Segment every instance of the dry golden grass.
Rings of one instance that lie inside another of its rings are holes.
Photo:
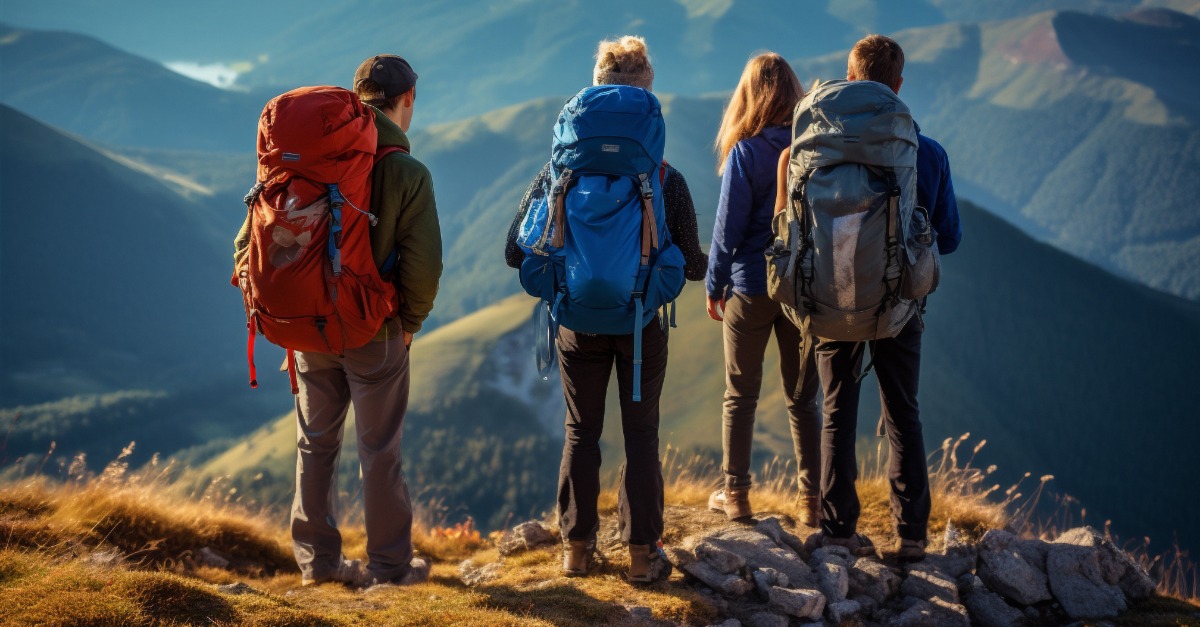
[[[64,483],[35,478],[0,487],[0,624],[166,624],[329,625],[356,624],[589,625],[638,623],[630,608],[637,606],[659,624],[711,624],[719,613],[676,574],[669,581],[646,588],[630,586],[623,578],[629,562],[624,550],[608,545],[605,564],[592,577],[563,579],[557,545],[502,558],[489,542],[467,523],[447,528],[421,519],[413,530],[416,550],[434,563],[432,581],[412,587],[383,586],[363,591],[332,584],[301,588],[284,526],[260,513],[246,512],[216,487],[192,497],[174,487],[167,471],[153,464],[133,474],[118,460],[99,476],[74,475]],[[992,471],[972,469],[969,459],[958,459],[966,437],[948,441],[930,457],[934,509],[930,531],[935,549],[948,522],[970,536],[1007,524],[1031,530],[1031,512],[1048,477],[1024,497],[1019,485],[1006,491],[986,486]],[[665,540],[670,544],[723,518],[703,510],[719,475],[713,463],[669,449],[664,458],[668,527]],[[859,528],[885,549],[894,539],[885,470],[879,452],[866,458],[858,487],[863,507]],[[792,516],[797,508],[793,465],[774,461],[759,472],[752,499],[757,512]],[[1159,597],[1118,622],[1123,625],[1175,624],[1200,609],[1190,602]],[[501,563],[495,579],[471,588],[462,584],[457,564],[466,557],[478,565]],[[344,552],[351,557],[365,558],[365,536],[360,524],[343,528]],[[208,567],[194,558],[206,546],[232,559],[229,568]],[[601,511],[609,524],[616,510],[616,490],[608,490],[601,496]],[[241,581],[254,589],[244,594],[221,593],[216,585]]]

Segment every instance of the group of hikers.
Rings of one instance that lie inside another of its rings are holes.
[[[888,474],[900,559],[924,558],[931,497],[917,399],[924,306],[940,272],[937,257],[957,248],[961,232],[946,152],[919,131],[898,95],[903,81],[904,53],[893,39],[871,34],[858,42],[849,54],[846,80],[817,84],[809,94],[783,57],[767,52],[749,60],[724,112],[715,143],[721,188],[709,254],[702,252],[694,205],[684,176],[662,158],[666,129],[653,90],[654,72],[644,40],[630,36],[600,42],[591,84],[565,105],[553,130],[551,158],[529,184],[507,235],[505,258],[527,292],[544,300],[538,362],[545,372],[557,360],[567,409],[557,497],[565,576],[585,576],[596,569],[602,433],[606,394],[615,364],[625,456],[619,479],[618,531],[629,552],[628,581],[641,584],[663,581],[673,570],[662,548],[664,495],[659,450],[660,401],[668,363],[668,334],[683,281],[705,281],[708,315],[723,326],[726,385],[722,415],[723,483],[709,498],[709,507],[738,522],[753,517],[751,451],[766,347],[774,332],[797,466],[797,521],[813,529],[808,546],[838,545],[864,556],[877,550],[858,530],[855,446],[860,385],[866,369],[876,373],[891,453]],[[251,385],[255,385],[253,339],[259,333],[285,348],[296,404],[298,455],[290,533],[304,584],[337,581],[354,585],[427,581],[430,564],[412,553],[412,505],[402,471],[400,443],[409,390],[409,346],[432,307],[442,269],[440,233],[430,173],[410,151],[407,133],[415,107],[417,75],[405,58],[380,54],[362,62],[352,91],[304,87],[270,101],[260,119],[258,182],[247,197],[248,216],[235,241],[234,282],[246,300]],[[366,523],[367,564],[344,557],[336,521],[337,470],[344,420],[354,404]]]

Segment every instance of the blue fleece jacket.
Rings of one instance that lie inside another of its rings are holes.
[[[720,299],[728,286],[745,295],[766,294],[766,264],[764,253],[772,238],[771,226],[776,190],[777,169],[780,153],[791,143],[791,126],[778,126],[765,128],[760,134],[737,143],[726,158],[709,257],[706,288],[709,297]]]
[[[962,234],[957,203],[953,188],[948,157],[942,146],[937,142],[921,134],[918,126],[917,181],[917,204],[930,210],[930,221],[936,233],[939,252],[944,255],[954,252],[961,240]]]

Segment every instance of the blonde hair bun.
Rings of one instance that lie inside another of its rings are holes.
[[[627,35],[615,40],[603,40],[599,44],[596,56],[597,61],[593,73],[593,85],[616,84],[629,85],[651,90],[653,85],[654,73],[645,41],[642,37]]]

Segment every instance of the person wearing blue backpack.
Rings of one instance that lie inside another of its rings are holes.
[[[619,529],[630,555],[629,582],[650,583],[667,579],[672,569],[662,550],[663,484],[659,454],[659,402],[667,366],[668,307],[688,280],[702,280],[707,261],[700,248],[693,204],[683,176],[663,162],[665,134],[660,104],[651,92],[654,74],[643,39],[629,36],[600,43],[591,86],[569,100],[555,126],[552,157],[528,188],[509,232],[505,254],[508,265],[518,269],[525,291],[544,300],[549,322],[547,338],[554,337],[567,410],[557,506],[564,551],[563,572],[569,576],[584,576],[595,568],[601,457],[600,445],[607,387],[615,363],[627,459],[620,478]]]
[[[801,369],[802,349],[800,333],[777,302],[768,296],[765,251],[772,240],[771,224],[775,205],[778,154],[790,145],[793,110],[805,93],[791,66],[780,55],[766,52],[749,60],[727,106],[716,141],[722,185],[716,214],[706,282],[708,315],[723,325],[726,383],[723,407],[723,486],[711,494],[708,506],[734,520],[750,517],[751,453],[755,417],[762,381],[765,350],[773,332],[780,352],[780,369],[798,472],[797,480],[800,491],[799,522],[814,528],[819,515],[821,413],[818,402],[820,388],[815,365]]]

